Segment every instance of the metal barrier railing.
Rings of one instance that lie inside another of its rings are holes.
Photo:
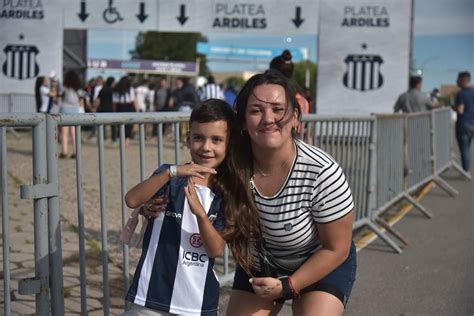
[[[97,216],[100,220],[100,231],[95,237],[101,241],[102,291],[102,308],[106,316],[110,313],[110,243],[110,220],[119,221],[122,227],[129,216],[123,198],[129,183],[130,173],[126,168],[130,163],[127,157],[129,149],[125,148],[125,124],[138,124],[137,156],[139,180],[147,178],[145,130],[146,124],[157,124],[158,128],[156,165],[173,160],[177,163],[182,162],[180,126],[190,118],[188,114],[167,112],[161,113],[124,113],[52,115],[30,114],[0,114],[0,138],[2,217],[4,296],[4,315],[11,315],[11,277],[9,267],[9,202],[8,198],[6,128],[22,126],[31,127],[32,133],[33,155],[32,159],[33,185],[21,186],[21,198],[34,200],[35,262],[35,278],[20,280],[18,294],[36,294],[36,314],[62,315],[65,311],[64,284],[60,218],[61,179],[58,174],[58,131],[61,126],[75,126],[76,144],[76,196],[75,201],[77,210],[81,314],[87,314],[88,282],[86,263],[87,226],[84,218],[88,211],[84,201],[84,182],[90,180],[83,177],[91,171],[84,168],[84,158],[82,132],[89,126],[98,126],[96,180],[94,186],[99,188],[99,206]],[[301,137],[331,154],[343,168],[353,192],[355,207],[354,230],[366,225],[398,252],[402,250],[380,229],[379,214],[403,197],[429,215],[408,193],[430,180],[441,181],[438,173],[450,166],[456,166],[452,161],[450,142],[444,141],[450,137],[446,130],[446,121],[451,118],[441,110],[435,112],[409,116],[405,115],[381,115],[369,117],[324,117],[309,115],[303,117],[304,127],[301,132]],[[105,141],[105,127],[112,124],[119,126],[119,165],[114,167],[119,173],[118,178],[110,179],[105,171],[112,160],[107,155]],[[123,289],[127,290],[129,283],[129,248],[124,245],[121,250]],[[229,251],[219,263],[222,267],[220,279],[224,283],[234,275],[229,266]],[[109,214],[117,201],[108,200],[110,189],[120,189],[119,213]],[[163,124],[170,124],[174,127],[173,140],[164,141]]]

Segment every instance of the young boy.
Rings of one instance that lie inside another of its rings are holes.
[[[190,118],[190,130],[187,140],[192,162],[181,165],[163,165],[155,171],[151,177],[135,186],[126,194],[125,201],[130,208],[136,208],[143,205],[153,197],[167,194],[169,202],[159,216],[149,222],[144,235],[142,254],[137,267],[132,284],[125,298],[135,305],[123,315],[147,315],[151,314],[162,315],[175,314],[198,315],[218,315],[219,284],[213,269],[215,258],[224,254],[225,241],[220,234],[225,226],[225,222],[221,200],[213,191],[218,188],[223,181],[221,177],[225,172],[225,160],[235,115],[226,102],[210,98],[193,109]]]

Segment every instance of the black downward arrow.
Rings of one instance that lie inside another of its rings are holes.
[[[86,1],[84,0],[80,2],[80,13],[79,11],[78,16],[83,23],[87,18],[89,15],[86,11]]]
[[[301,7],[299,6],[296,7],[295,18],[291,20],[293,21],[293,22],[296,27],[299,28],[299,27],[304,21],[304,19],[301,19]]]
[[[139,14],[136,15],[140,22],[142,23],[147,19],[148,15],[145,14],[145,4],[144,2],[140,2],[139,7]]]
[[[188,18],[186,15],[185,10],[186,12],[186,7],[183,3],[181,6],[180,4],[180,14],[177,18],[181,25],[184,25],[186,22]]]

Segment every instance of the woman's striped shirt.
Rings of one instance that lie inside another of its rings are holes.
[[[264,196],[259,193],[257,188],[253,185],[254,200],[259,211],[265,246],[275,257],[286,257],[294,255],[303,255],[313,253],[320,247],[319,235],[316,223],[323,224],[337,220],[349,213],[354,207],[351,191],[341,168],[330,155],[318,148],[296,140],[296,157],[288,176],[280,191],[272,197]]]

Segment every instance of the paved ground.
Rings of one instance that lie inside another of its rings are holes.
[[[435,215],[429,220],[414,209],[393,226],[411,243],[402,254],[396,254],[378,238],[358,253],[358,272],[357,281],[345,315],[474,315],[474,247],[474,181],[464,181],[455,171],[448,171],[443,177],[460,192],[456,198],[451,198],[443,191],[435,187],[422,199],[421,203]],[[31,143],[26,136],[16,140],[8,134],[9,192],[10,265],[12,284],[12,315],[34,315],[35,308],[34,297],[19,295],[17,289],[18,279],[33,276],[34,272],[33,218],[31,201],[19,199],[20,184],[31,184]],[[86,167],[82,173],[82,180],[87,238],[87,256],[88,310],[90,315],[102,315],[102,279],[100,243],[96,238],[101,233],[98,209],[99,199],[97,163],[97,148],[93,142],[84,140],[82,161]],[[78,251],[75,162],[70,160],[60,160],[60,203],[62,220],[65,298],[66,314],[76,314],[80,311],[79,270],[77,262]],[[123,308],[123,292],[120,245],[117,240],[121,220],[120,211],[120,178],[116,171],[119,165],[119,149],[106,143],[106,164],[107,202],[110,251],[110,268],[111,314],[118,314]],[[127,188],[137,182],[139,159],[137,147],[133,144],[126,153],[127,167]],[[145,175],[149,174],[154,167],[156,159],[156,148],[153,143],[146,146],[147,155]],[[223,315],[228,297],[229,285],[222,286],[221,303]],[[3,256],[1,260],[0,307],[3,311]],[[133,271],[138,252],[132,249],[130,265]],[[291,308],[287,304],[279,315],[291,315]],[[186,150],[182,150],[184,159],[186,159]]]

